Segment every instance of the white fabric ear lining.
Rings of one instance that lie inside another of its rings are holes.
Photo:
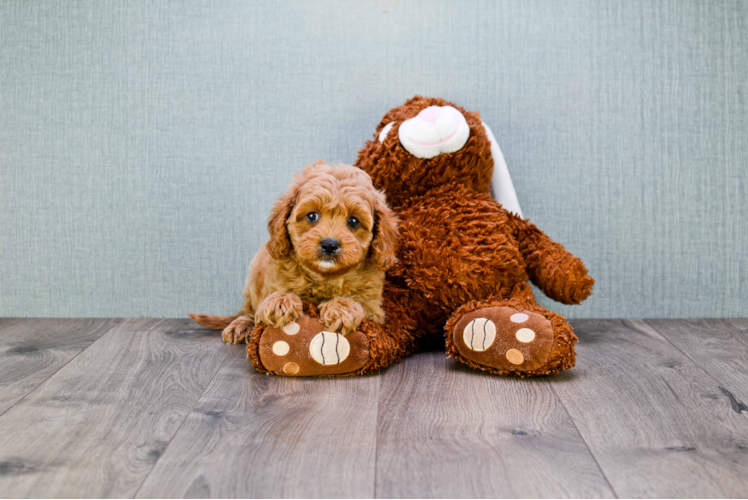
[[[490,149],[494,164],[493,174],[491,181],[491,190],[493,198],[505,209],[523,218],[523,216],[513,184],[504,157],[494,136],[491,130],[486,124],[482,122],[490,142]]]
[[[384,142],[384,141],[388,135],[393,126],[394,126],[395,122],[393,121],[388,124],[383,128],[378,137],[380,143]]]

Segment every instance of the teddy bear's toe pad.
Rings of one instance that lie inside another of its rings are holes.
[[[288,376],[319,376],[342,375],[354,372],[362,368],[369,360],[369,343],[367,337],[361,332],[353,332],[345,336],[338,333],[327,331],[317,318],[305,316],[282,328],[265,327],[260,339],[259,356],[264,367],[273,374]]]
[[[553,345],[554,335],[550,320],[541,314],[525,311],[520,311],[512,307],[503,306],[479,309],[464,315],[456,324],[453,332],[454,345],[461,356],[475,363],[500,370],[517,371],[529,371],[537,369],[547,362]]]

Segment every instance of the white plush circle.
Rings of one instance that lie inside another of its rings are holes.
[[[285,356],[290,351],[290,347],[288,343],[284,341],[278,341],[273,344],[272,349],[273,353],[278,356]]]
[[[488,349],[494,342],[496,335],[496,328],[493,322],[485,318],[477,318],[468,323],[463,332],[463,339],[468,348],[474,351],[482,352]]]
[[[515,333],[516,337],[520,342],[527,343],[532,342],[535,338],[535,332],[528,328],[521,328]]]
[[[289,335],[293,335],[297,334],[300,330],[300,325],[299,327],[298,323],[294,322],[284,326],[282,329],[285,333]]]
[[[429,106],[420,112],[416,117],[405,121],[400,125],[398,134],[400,142],[409,153],[418,158],[432,158],[440,154],[456,152],[466,144],[470,134],[470,130],[465,118],[460,111],[451,106]]]
[[[380,143],[384,142],[384,141],[388,135],[395,123],[396,122],[391,122],[385,126],[380,133],[378,137]]]
[[[522,313],[514,313],[510,318],[511,321],[515,323],[522,323],[528,320],[529,318],[530,317],[526,314]]]
[[[350,345],[348,341],[344,336],[337,333],[323,331],[316,335],[312,340],[310,344],[310,354],[315,361],[323,365],[332,365],[342,363],[348,356],[350,352]]]

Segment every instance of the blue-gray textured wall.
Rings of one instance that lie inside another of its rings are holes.
[[[385,112],[415,94],[442,96],[482,115],[503,148],[525,215],[583,259],[598,282],[592,299],[575,308],[543,303],[574,317],[701,317],[748,316],[748,3],[740,1],[502,1],[498,2],[378,1],[283,2],[273,1],[0,1],[0,316],[181,316],[190,311],[230,314],[239,308],[247,263],[266,237],[265,221],[270,205],[289,183],[292,173],[316,158],[350,163]]]

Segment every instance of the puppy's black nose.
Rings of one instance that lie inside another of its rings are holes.
[[[326,238],[321,241],[320,244],[323,252],[327,255],[331,255],[335,253],[340,247],[339,241],[333,238]]]

